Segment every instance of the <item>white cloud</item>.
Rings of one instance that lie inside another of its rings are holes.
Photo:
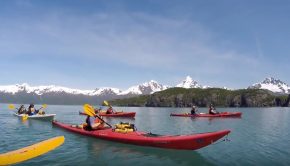
[[[51,56],[80,57],[95,61],[111,61],[135,67],[171,70],[179,71],[187,74],[193,74],[200,78],[200,75],[228,73],[233,72],[233,67],[237,70],[244,70],[248,71],[260,64],[255,57],[231,48],[222,47],[218,44],[225,41],[216,41],[212,37],[214,34],[201,24],[186,19],[182,20],[173,19],[149,15],[142,13],[116,13],[110,14],[102,13],[98,13],[90,15],[68,15],[65,13],[55,11],[33,18],[20,18],[11,20],[10,18],[0,18],[4,24],[0,25],[1,34],[0,39],[0,56],[39,55]]]

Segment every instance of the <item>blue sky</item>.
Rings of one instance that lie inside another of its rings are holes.
[[[188,75],[203,85],[216,86],[224,86],[232,88],[244,88],[256,82],[262,81],[265,77],[273,76],[290,84],[289,72],[290,50],[290,1],[284,0],[277,1],[273,0],[242,0],[194,0],[190,1],[180,0],[148,0],[144,1],[128,0],[109,1],[84,0],[0,0],[0,85],[5,85],[25,82],[34,85],[47,85],[52,84],[83,89],[92,89],[98,87],[116,87],[122,89],[151,80],[155,80],[165,85],[176,85]]]

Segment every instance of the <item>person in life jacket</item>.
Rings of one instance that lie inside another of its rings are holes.
[[[99,108],[95,108],[94,110],[96,114],[99,114],[101,112],[102,108],[101,107]]]
[[[209,110],[209,114],[215,115],[213,114],[218,114],[218,113],[213,105],[214,104],[210,104]]]
[[[18,114],[25,114],[26,112],[26,107],[25,109],[24,105],[23,106],[22,104],[18,110]]]
[[[36,115],[37,114],[39,110],[37,110],[34,108],[34,104],[30,104],[30,106],[29,106],[27,111],[26,114],[31,115]]]
[[[197,114],[195,113],[198,111],[196,106],[192,106],[191,113],[191,115]]]
[[[113,110],[112,106],[109,106],[108,110],[107,108],[106,114],[113,114],[114,113]]]
[[[104,128],[104,121],[100,119],[97,117],[90,116],[88,115],[86,119],[86,123],[87,125],[83,128],[86,130],[96,130]]]

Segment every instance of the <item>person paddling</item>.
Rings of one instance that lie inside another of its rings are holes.
[[[103,129],[105,124],[112,128],[112,126],[108,123],[104,121],[101,117],[96,114],[94,109],[91,105],[87,104],[84,104],[83,109],[84,107],[84,112],[87,114],[86,123],[87,124],[83,125],[83,129],[88,130],[94,130]]]
[[[106,112],[106,114],[113,114],[114,112],[112,106],[110,105]]]
[[[102,107],[98,108],[94,108],[95,115],[96,114],[98,114],[102,111]]]
[[[26,114],[30,115],[34,115],[38,113],[39,110],[37,110],[34,108],[34,104],[30,104],[26,113]]]
[[[25,109],[24,105],[23,106],[22,104],[18,110],[18,114],[25,114],[26,112],[26,107]]]
[[[46,108],[47,105],[45,104],[39,109],[38,110],[34,108],[34,104],[30,104],[26,113],[26,114],[30,115],[34,115],[39,114],[40,115],[44,115],[45,113],[42,109]]]
[[[96,130],[104,128],[104,121],[103,121],[97,117],[90,116],[88,115],[86,119],[86,123],[87,125],[83,128],[86,130]]]
[[[105,100],[103,101],[103,105],[110,107],[107,109],[106,114],[111,114],[115,113],[111,105]]]
[[[215,115],[213,114],[218,114],[218,113],[213,105],[214,104],[210,104],[209,110],[209,114]]]
[[[197,111],[198,111],[196,106],[192,106],[191,113],[191,115],[195,115]]]

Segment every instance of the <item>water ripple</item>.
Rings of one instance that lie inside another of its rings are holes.
[[[30,120],[24,122],[20,119],[12,115],[11,111],[7,109],[7,105],[2,104],[0,112],[1,133],[0,142],[0,153],[24,147],[55,136],[64,135],[66,139],[64,144],[55,150],[32,160],[27,161],[20,165],[30,166],[35,165],[63,166],[76,165],[165,165],[239,165],[290,165],[290,151],[289,147],[290,137],[290,108],[217,108],[221,111],[239,111],[243,112],[242,118],[191,118],[169,117],[170,113],[175,112],[189,112],[189,109],[169,108],[121,108],[125,111],[137,111],[135,119],[105,118],[111,124],[119,123],[120,121],[134,123],[140,131],[146,131],[161,134],[182,134],[199,133],[227,129],[232,131],[229,136],[230,141],[217,144],[206,147],[197,151],[188,151],[166,150],[162,149],[129,145],[101,140],[71,133],[52,126],[50,122],[46,121]],[[77,115],[82,106],[49,106],[46,112],[57,114],[56,118],[62,122],[78,124],[84,122],[85,117]],[[201,107],[200,112],[206,112],[207,109]]]

